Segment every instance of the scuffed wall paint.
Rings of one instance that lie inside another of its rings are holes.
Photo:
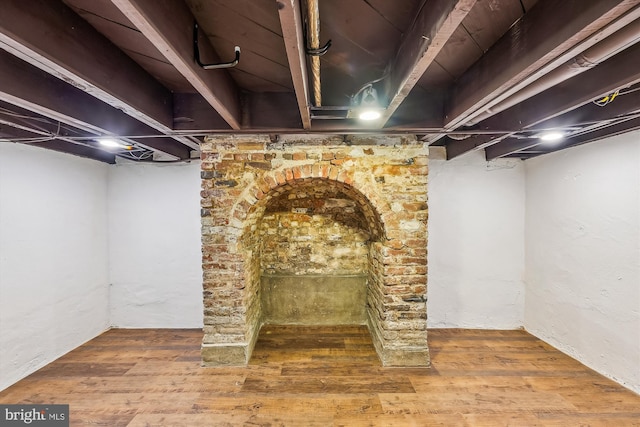
[[[474,152],[450,161],[432,159],[430,163],[429,186],[428,293],[428,326],[434,328],[515,329],[523,326],[524,294],[524,190],[525,186],[523,161],[515,160],[500,160],[486,162],[482,152]]]
[[[574,148],[527,161],[526,274],[525,326],[527,330],[603,374],[640,393],[640,132],[629,134]]]
[[[107,212],[107,166],[94,161],[29,146],[0,142],[0,390],[5,388],[108,329]]]
[[[111,322],[114,327],[133,328],[202,328],[202,280],[200,238],[200,178],[199,161],[190,164],[151,165],[131,164],[122,164],[109,167],[109,239]]]

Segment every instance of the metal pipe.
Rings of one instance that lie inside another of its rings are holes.
[[[499,103],[489,108],[466,123],[467,126],[474,125],[529,98],[570,78],[589,70],[598,65],[617,53],[640,41],[640,18],[619,30],[565,63]]]

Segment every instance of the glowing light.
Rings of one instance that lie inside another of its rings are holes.
[[[378,119],[381,117],[381,113],[379,111],[371,110],[365,110],[360,113],[358,117],[360,118],[358,119],[369,121]]]
[[[102,138],[97,141],[102,145],[109,148],[120,148],[122,149],[131,150],[133,147],[118,140],[113,138]]]
[[[111,138],[103,138],[99,140],[100,144],[106,147],[115,148],[122,147],[121,143],[115,139]]]
[[[561,132],[553,131],[551,132],[547,132],[542,134],[538,136],[539,139],[547,143],[552,143],[557,142],[563,139],[565,135]]]

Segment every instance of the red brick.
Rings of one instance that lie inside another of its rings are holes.
[[[402,204],[404,209],[408,211],[420,211],[427,210],[428,206],[426,202],[407,202]]]
[[[285,174],[281,171],[276,171],[275,174],[275,178],[278,184],[282,184],[286,183],[286,178]]]
[[[387,246],[393,249],[400,249],[404,247],[405,245],[403,241],[401,240],[396,239],[392,239],[387,242],[386,245]]]
[[[285,172],[286,181],[292,181],[294,178],[294,174],[292,169],[286,169]]]
[[[268,176],[263,177],[263,180],[266,182],[270,189],[272,189],[278,186],[278,184],[274,177],[270,176],[266,175]]]
[[[329,171],[329,176],[328,174],[329,179],[333,180],[337,180],[337,179],[339,172],[339,168],[333,167],[331,167]]]
[[[297,153],[293,153],[292,158],[294,160],[298,160],[296,161],[302,160],[306,160],[307,158],[307,154],[304,152],[295,152]]]
[[[414,157],[414,164],[420,166],[427,166],[428,164],[428,157],[426,156],[418,156]]]
[[[345,184],[352,185],[353,183],[353,177],[349,174],[345,177],[344,182]]]
[[[424,175],[424,176],[428,175],[428,168],[427,166],[423,166],[419,167],[413,166],[414,167],[410,167],[410,173],[413,175],[417,176]]]
[[[425,238],[423,239],[407,239],[405,242],[406,246],[410,248],[426,248],[427,244],[427,239]]]
[[[258,184],[260,190],[265,194],[267,194],[270,190],[271,189],[268,183],[263,180],[259,180],[257,183],[257,186]]]

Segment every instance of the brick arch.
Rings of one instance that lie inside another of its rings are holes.
[[[289,190],[292,185],[297,186],[317,180],[327,181],[344,190],[346,194],[356,202],[363,211],[369,226],[369,230],[374,238],[378,241],[385,239],[384,212],[380,213],[379,208],[384,209],[386,203],[381,202],[374,194],[365,194],[366,190],[362,184],[354,181],[352,172],[338,166],[328,165],[311,164],[276,170],[267,172],[245,190],[243,198],[235,204],[231,212],[231,217],[243,224],[243,235],[245,231],[247,220],[254,215],[259,218],[270,200],[275,196]]]
[[[429,364],[426,330],[427,242],[427,198],[428,153],[424,144],[404,140],[392,141],[386,136],[382,144],[367,140],[353,146],[323,144],[310,146],[294,143],[268,149],[266,142],[244,141],[245,136],[218,144],[209,142],[202,145],[202,187],[201,214],[202,218],[204,329],[202,359],[204,365],[243,364],[248,363],[262,320],[260,296],[261,288],[261,224],[269,207],[278,208],[290,195],[277,199],[291,188],[305,184],[309,186],[299,189],[319,200],[324,194],[334,198],[335,188],[321,188],[314,192],[314,183],[322,182],[343,189],[344,199],[354,200],[356,209],[366,209],[372,225],[371,230],[380,230],[377,237],[368,240],[368,267],[366,304],[367,322],[375,348],[385,366],[424,366]],[[355,226],[365,226],[364,220]]]

